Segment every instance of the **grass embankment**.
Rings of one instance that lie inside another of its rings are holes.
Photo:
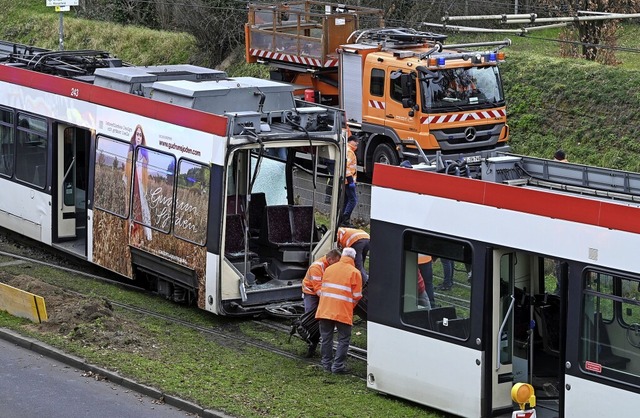
[[[551,159],[556,149],[561,148],[565,150],[570,161],[579,163],[640,172],[640,145],[637,131],[640,121],[640,53],[629,51],[615,53],[620,65],[608,66],[579,59],[560,58],[560,45],[557,41],[559,30],[553,29],[534,33],[527,37],[496,35],[483,38],[489,40],[499,40],[508,37],[512,40],[512,46],[506,48],[507,60],[501,67],[507,104],[508,120],[511,131],[511,145],[515,153]],[[620,32],[619,46],[631,49],[640,47],[640,26],[628,24]],[[461,35],[456,35],[455,41],[462,41]]]
[[[195,38],[189,34],[178,32],[157,31],[141,27],[120,25],[115,23],[74,18],[74,12],[66,12],[63,17],[64,49],[68,50],[79,49],[90,49],[110,52],[124,61],[137,65],[178,64],[189,63],[197,53]],[[0,16],[0,39],[55,50],[59,50],[59,13],[55,12],[53,7],[46,7],[46,2],[42,0],[25,0],[20,2],[5,0],[0,0],[0,7],[3,12]]]

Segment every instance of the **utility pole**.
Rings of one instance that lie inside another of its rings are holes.
[[[70,11],[70,6],[79,6],[79,0],[46,0],[46,7],[55,7],[55,11],[59,13],[59,50],[64,50],[64,40],[63,17],[63,12]]]
[[[59,49],[60,51],[64,50],[64,40],[63,19],[63,12],[62,7],[56,7],[56,11],[60,12],[59,13]],[[69,7],[67,6],[66,10],[69,10]]]

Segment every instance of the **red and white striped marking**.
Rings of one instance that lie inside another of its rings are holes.
[[[381,101],[372,100],[368,100],[368,104],[370,108],[381,109],[385,109],[385,103]]]
[[[275,60],[318,67],[337,67],[338,63],[338,59],[328,59],[323,63],[320,59],[303,57],[301,56],[281,53],[257,49],[250,49],[250,55],[253,56],[266,59]]]
[[[505,117],[506,113],[504,108],[500,109],[488,110],[475,112],[457,113],[426,116],[421,118],[421,124],[429,124],[433,123],[437,124],[442,123],[461,122],[473,120],[478,120],[500,118]]]

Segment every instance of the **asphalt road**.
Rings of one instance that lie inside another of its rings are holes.
[[[4,340],[0,340],[0,418],[28,418],[37,417],[60,418],[116,418],[182,418],[195,416],[105,380],[100,381],[92,377],[82,377],[84,372]]]

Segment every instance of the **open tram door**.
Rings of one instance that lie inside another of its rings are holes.
[[[491,415],[498,416],[518,408],[511,399],[511,389],[515,383],[528,383],[534,387],[537,398],[536,417],[558,417],[561,401],[561,382],[562,378],[560,340],[562,319],[559,289],[560,277],[566,277],[566,270],[560,262],[522,251],[497,250],[493,251],[492,262],[493,266],[492,285],[488,296],[491,300],[491,342],[487,358],[491,358],[491,363],[486,365],[487,381],[490,385]]]
[[[54,234],[53,241],[55,245],[82,256],[86,256],[87,238],[87,205],[88,155],[87,149],[90,143],[91,131],[77,127],[59,123],[54,131],[56,136],[55,140],[56,148],[54,165],[56,169],[53,182],[54,186],[53,192],[55,205]]]

